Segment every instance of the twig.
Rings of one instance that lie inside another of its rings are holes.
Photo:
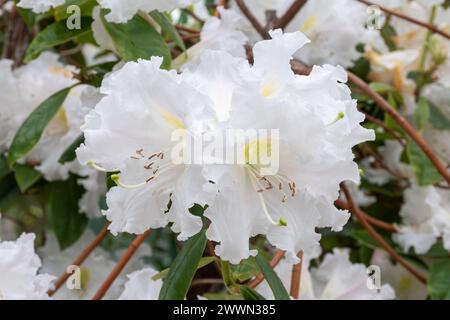
[[[367,231],[370,236],[380,244],[391,256],[394,259],[422,283],[426,283],[426,278],[411,266],[396,252],[370,224],[365,215],[354,202],[352,196],[346,187],[342,182],[341,189],[344,193],[348,203],[349,207],[352,212],[356,217],[358,221]]]
[[[284,256],[285,252],[282,250],[277,250],[277,251],[271,260],[269,264],[273,268],[279,263]],[[259,273],[254,280],[250,281],[248,284],[248,285],[250,288],[254,288],[258,285],[264,280],[264,276],[263,273]]]
[[[268,37],[267,31],[265,29],[257,19],[251,12],[244,2],[243,0],[236,0],[236,3],[242,12],[246,17],[254,28],[260,34],[262,38],[267,39]]]
[[[279,28],[284,29],[292,20],[305,4],[306,4],[307,0],[296,0],[287,10],[281,18],[279,18],[275,24],[274,28]]]
[[[88,245],[81,253],[72,263],[72,265],[79,266],[84,262],[95,249],[103,240],[107,236],[110,223],[108,222],[103,228],[97,236]],[[55,284],[55,288],[48,291],[48,295],[51,296],[63,285],[70,276],[70,273],[64,272],[58,279]]]
[[[384,122],[373,116],[367,113],[360,109],[358,110],[365,114],[367,120],[368,120],[376,124],[381,127],[388,133],[398,141],[404,148],[406,145],[406,144],[401,136],[391,128],[387,126]]]
[[[123,269],[130,260],[136,251],[150,233],[150,230],[148,230],[142,234],[137,236],[119,260],[111,272],[98,290],[95,294],[92,300],[101,300],[115,280],[119,275]]]
[[[381,10],[391,15],[410,22],[423,27],[426,28],[432,32],[440,35],[448,39],[450,39],[450,34],[447,34],[445,31],[441,30],[433,25],[429,23],[421,21],[404,14],[395,11],[379,5],[365,0],[356,0],[369,6],[374,5],[378,6],[380,10]]]
[[[300,251],[297,256],[300,258],[300,262],[294,265],[293,264],[292,271],[291,280],[290,293],[291,297],[292,297],[297,300],[299,297],[300,288],[301,284],[301,275],[303,260],[303,251]]]

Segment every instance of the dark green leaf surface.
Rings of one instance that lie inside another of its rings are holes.
[[[172,264],[169,273],[165,279],[159,295],[159,300],[181,300],[185,298],[202,256],[206,245],[206,231],[203,230],[185,242],[182,249]]]

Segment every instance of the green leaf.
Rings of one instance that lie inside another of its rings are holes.
[[[206,293],[202,295],[208,300],[243,300],[242,296],[225,293]]]
[[[14,172],[15,178],[21,192],[24,192],[29,188],[42,177],[41,173],[37,171],[33,168],[27,165],[19,164],[17,164],[14,168]]]
[[[197,265],[197,270],[204,267],[209,264],[213,262],[218,259],[215,257],[202,257],[199,262],[198,267]],[[155,281],[159,279],[163,279],[166,278],[169,273],[170,269],[171,268],[167,268],[151,277],[153,281]]]
[[[427,284],[431,299],[438,300],[450,300],[450,260],[445,260],[443,261],[439,261],[432,264],[429,271]]]
[[[255,258],[257,263],[267,282],[273,293],[276,300],[290,300],[290,297],[283,284],[275,272],[264,258],[258,254]]]
[[[37,15],[30,9],[27,9],[16,6],[15,8],[18,12],[24,21],[28,28],[29,29],[31,30],[37,19]]]
[[[54,16],[56,21],[62,20],[67,18],[68,17],[74,13],[69,13],[67,12],[67,8],[73,5],[79,6],[80,10],[80,14],[83,16],[91,16],[93,9],[97,4],[95,0],[65,0],[67,1],[63,4],[59,6],[54,9]]]
[[[430,122],[434,128],[441,130],[450,130],[450,121],[441,111],[438,107],[431,103],[429,103],[430,105]]]
[[[49,220],[52,229],[55,234],[61,249],[62,250],[70,246],[78,240],[85,230],[88,222],[87,216],[79,212],[78,202],[85,190],[77,183],[77,176],[71,176],[68,180],[49,183],[45,189],[45,209],[46,215]]]
[[[380,33],[385,43],[388,47],[390,51],[393,51],[397,49],[397,47],[394,41],[394,37],[398,35],[397,34],[396,30],[389,24],[389,19],[388,19],[380,31]]]
[[[65,150],[61,156],[58,161],[62,164],[66,162],[69,162],[75,160],[76,156],[75,150],[84,142],[84,135],[82,134]]]
[[[150,15],[160,26],[163,31],[167,34],[169,38],[173,40],[178,47],[185,51],[186,49],[185,45],[177,30],[171,22],[164,13],[162,13],[156,10],[155,10],[150,13]]]
[[[81,29],[69,29],[66,25],[66,21],[64,20],[59,21],[52,24],[47,27],[37,35],[29,46],[26,53],[24,61],[29,62],[39,56],[40,53],[46,50],[55,46],[60,45],[81,36],[83,36],[92,31],[90,27],[91,26],[93,19],[89,17],[82,16],[80,19],[81,21]]]
[[[105,10],[102,10],[101,19],[108,33],[111,37],[115,48],[122,59],[126,61],[135,61],[140,58],[144,59],[148,59],[153,56],[158,56],[163,57],[162,67],[167,69],[170,68],[171,61],[171,57],[169,49],[165,42],[164,38],[144,19],[140,16],[136,16],[124,24],[120,24],[108,23],[104,17]]]
[[[416,106],[414,113],[415,121],[419,131],[420,131],[424,130],[427,125],[429,121],[430,115],[430,106],[427,99],[420,97]]]
[[[437,183],[441,181],[442,177],[437,170],[431,161],[416,143],[412,141],[408,141],[407,147],[406,149],[409,160],[412,167],[418,183],[421,186],[429,185]]]
[[[70,90],[70,88],[66,88],[56,93],[40,104],[28,117],[22,124],[15,136],[10,147],[7,158],[8,164],[11,168],[15,162],[25,156],[38,142],[46,126],[56,114],[62,105]]]
[[[248,287],[244,286],[240,286],[240,292],[242,296],[245,300],[266,300],[264,297],[254,290]]]
[[[169,273],[165,279],[159,295],[159,300],[181,300],[185,298],[202,256],[207,242],[206,235],[206,231],[202,230],[196,235],[186,241],[182,249],[172,264]]]

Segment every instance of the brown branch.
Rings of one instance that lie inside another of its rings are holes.
[[[299,297],[300,288],[301,282],[301,275],[303,259],[303,251],[300,251],[297,256],[300,258],[300,262],[294,265],[293,265],[292,269],[291,280],[290,293],[291,297],[292,297],[297,300]]]
[[[71,265],[80,266],[103,240],[108,234],[108,228],[110,224],[109,221],[103,228],[97,236],[88,245],[81,253],[72,263]],[[54,295],[57,290],[64,284],[71,274],[64,272],[58,279],[55,284],[55,289],[47,291],[49,296]]]
[[[395,11],[379,5],[365,0],[355,0],[360,2],[369,6],[374,5],[378,7],[383,11],[391,15],[410,22],[423,27],[426,28],[432,32],[440,35],[448,39],[450,39],[450,34],[449,34],[442,30],[429,23],[421,21],[404,14]]]
[[[279,263],[284,256],[285,252],[282,250],[277,250],[277,251],[271,260],[269,264],[273,268]],[[264,276],[263,273],[259,273],[254,280],[250,281],[248,284],[248,285],[250,288],[254,288],[258,285],[264,280]]]
[[[301,9],[306,4],[307,0],[296,0],[287,10],[282,17],[278,19],[274,26],[274,29],[279,28],[284,29],[292,20]]]
[[[249,9],[246,5],[243,0],[236,0],[236,4],[237,4],[241,11],[246,17],[254,28],[260,34],[262,38],[267,39],[268,37],[268,33],[258,20]]]
[[[98,290],[95,294],[92,300],[101,300],[115,280],[119,275],[123,269],[130,260],[139,247],[150,233],[150,229],[144,233],[140,235],[136,236],[136,237],[119,260],[111,272]]]
[[[356,217],[358,221],[366,230],[371,237],[378,242],[381,247],[387,252],[391,255],[391,257],[395,260],[414,276],[418,280],[423,283],[426,283],[426,278],[420,273],[408,264],[383,238],[371,225],[367,219],[365,215],[354,202],[352,196],[346,187],[342,182],[341,189],[344,193],[348,203],[349,207],[352,212]]]
[[[397,228],[393,225],[380,220],[369,215],[362,210],[360,208],[360,211],[364,214],[365,218],[369,221],[369,223],[380,228],[390,232],[398,232]],[[335,205],[341,209],[345,209],[351,211],[351,209],[348,203],[340,199],[339,199],[335,201]]]

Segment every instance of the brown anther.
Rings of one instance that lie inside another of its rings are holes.
[[[152,176],[146,180],[147,183],[154,179],[156,177]]]
[[[139,156],[144,157],[143,153],[143,149],[142,148],[137,150],[136,149],[136,154],[141,155]]]

